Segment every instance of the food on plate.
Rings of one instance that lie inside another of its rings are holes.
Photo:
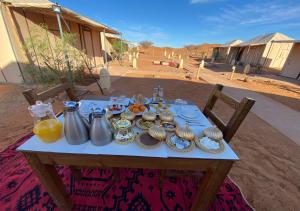
[[[110,105],[109,108],[110,111],[119,111],[123,109],[123,106],[122,105],[114,104],[112,105]]]
[[[147,133],[144,133],[140,135],[140,139],[139,142],[144,145],[147,146],[152,146],[158,144],[160,141],[152,137]]]
[[[144,112],[146,109],[146,107],[144,105],[140,104],[133,104],[128,107],[129,111],[133,112],[137,114],[138,113]]]

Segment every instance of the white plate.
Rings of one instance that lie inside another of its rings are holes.
[[[113,115],[115,115],[123,113],[126,109],[126,107],[122,105],[122,109],[121,110],[117,110],[111,111]]]

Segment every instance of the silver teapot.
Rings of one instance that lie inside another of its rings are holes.
[[[67,142],[72,145],[77,145],[82,144],[88,141],[89,139],[89,131],[88,126],[85,121],[83,117],[79,114],[78,107],[78,102],[68,101],[64,103],[64,132]]]
[[[113,134],[109,123],[107,118],[105,114],[107,112],[104,110],[100,110],[102,109],[95,108],[93,112],[89,115],[90,125],[90,136],[91,142],[95,145],[102,146],[110,143],[113,139]]]

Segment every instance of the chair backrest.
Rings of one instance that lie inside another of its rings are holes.
[[[71,85],[67,82],[66,78],[62,77],[61,80],[62,83],[55,86],[45,91],[38,93],[36,93],[34,89],[28,89],[24,91],[23,90],[23,94],[26,99],[30,105],[31,105],[35,104],[37,100],[44,101],[57,96],[61,93],[65,91],[67,94],[70,100],[74,101],[78,101],[78,99],[75,95],[74,91]]]
[[[223,85],[217,84],[214,89],[210,96],[206,105],[204,108],[203,112],[205,116],[211,119],[219,129],[223,132],[224,139],[228,144],[234,135],[243,121],[254,104],[255,100],[245,97],[239,102],[235,99],[228,96],[223,93],[222,94]],[[219,99],[230,106],[235,110],[232,116],[226,125],[212,110],[217,100],[218,99]]]

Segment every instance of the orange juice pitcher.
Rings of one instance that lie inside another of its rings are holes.
[[[33,131],[36,136],[41,140],[47,143],[51,143],[56,141],[60,139],[62,134],[62,124],[56,117],[53,111],[51,103],[47,103],[47,104],[40,101],[37,101],[35,105],[29,106],[28,109],[30,113],[34,120],[34,126]]]

